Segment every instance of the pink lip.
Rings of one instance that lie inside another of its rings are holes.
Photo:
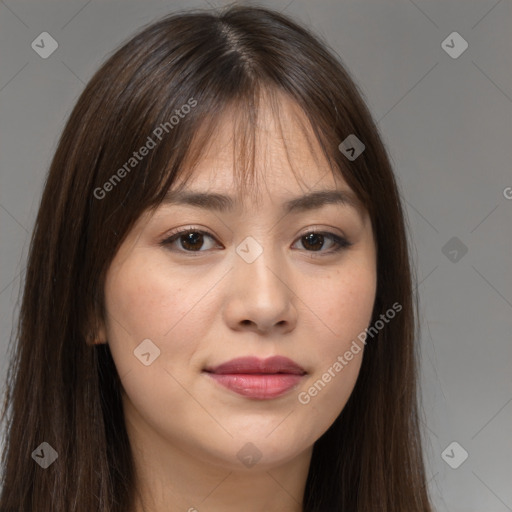
[[[243,396],[250,398],[262,400],[275,398],[284,394],[297,385],[306,371],[291,359],[280,356],[275,356],[263,360],[255,357],[246,357],[234,359],[213,368],[208,368],[204,370],[207,374],[221,385]]]

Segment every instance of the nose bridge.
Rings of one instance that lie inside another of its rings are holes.
[[[283,260],[274,246],[272,234],[269,229],[265,235],[258,236],[258,239],[250,235],[245,238],[236,248],[235,271],[237,275],[248,287],[256,288],[264,295],[271,292],[276,295],[283,284],[277,276],[286,274]]]

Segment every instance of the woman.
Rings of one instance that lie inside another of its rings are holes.
[[[429,512],[416,403],[415,305],[402,206],[388,157],[365,103],[346,70],[314,36],[283,15],[264,8],[233,7],[218,15],[202,11],[171,15],[145,28],[116,52],[91,79],[69,118],[50,169],[32,239],[15,355],[9,375],[6,414],[7,427],[1,509],[44,512],[245,511],[346,511]]]

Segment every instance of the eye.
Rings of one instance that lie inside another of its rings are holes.
[[[207,232],[199,229],[187,228],[172,233],[159,244],[163,246],[171,246],[175,244],[175,242],[180,242],[181,247],[180,252],[205,252],[199,250],[204,243],[204,238],[206,237],[214,240],[214,236]]]
[[[300,237],[299,241],[302,241],[304,248],[305,246],[313,249],[306,252],[312,252],[335,253],[353,245],[347,239],[331,232],[309,231]],[[330,240],[330,249],[321,251],[325,245],[325,239]]]
[[[204,230],[192,228],[185,228],[171,233],[170,235],[160,242],[160,245],[168,247],[173,245],[178,242],[180,246],[178,249],[172,249],[182,252],[192,253],[203,252],[216,246],[210,243],[206,249],[201,250],[205,243],[205,239],[215,240],[214,236]],[[349,247],[353,244],[343,237],[331,232],[308,231],[299,238],[307,252],[335,253]],[[331,242],[327,244],[328,250],[322,250],[326,245],[325,239]]]

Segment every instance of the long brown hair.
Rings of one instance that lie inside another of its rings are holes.
[[[350,511],[355,512],[430,512],[422,455],[417,399],[416,302],[403,210],[398,189],[384,145],[357,86],[326,44],[284,15],[265,8],[232,7],[222,12],[191,11],[170,15],[144,28],[111,56],[90,80],[73,110],[62,135],[50,168],[32,238],[15,346],[8,374],[3,420],[7,423],[0,510],[51,512],[127,512],[133,508],[135,480],[134,466],[122,410],[120,381],[107,344],[93,345],[99,319],[105,318],[103,288],[107,270],[122,241],[142,213],[157,206],[185,168],[191,169],[210,139],[222,114],[230,110],[239,122],[240,158],[244,163],[254,157],[254,122],[262,92],[271,100],[278,93],[287,95],[302,109],[335,173],[340,173],[370,213],[377,249],[377,288],[372,324],[397,301],[403,307],[398,316],[368,342],[356,386],[345,408],[327,432],[315,443],[303,503],[304,512]],[[43,442],[48,442],[59,456],[47,470],[35,463],[31,453]],[[363,154],[349,161],[337,146],[353,133],[366,145]],[[243,188],[251,182],[250,166],[241,165],[238,185]],[[154,143],[146,157],[132,161],[134,151],[149,146]]]

